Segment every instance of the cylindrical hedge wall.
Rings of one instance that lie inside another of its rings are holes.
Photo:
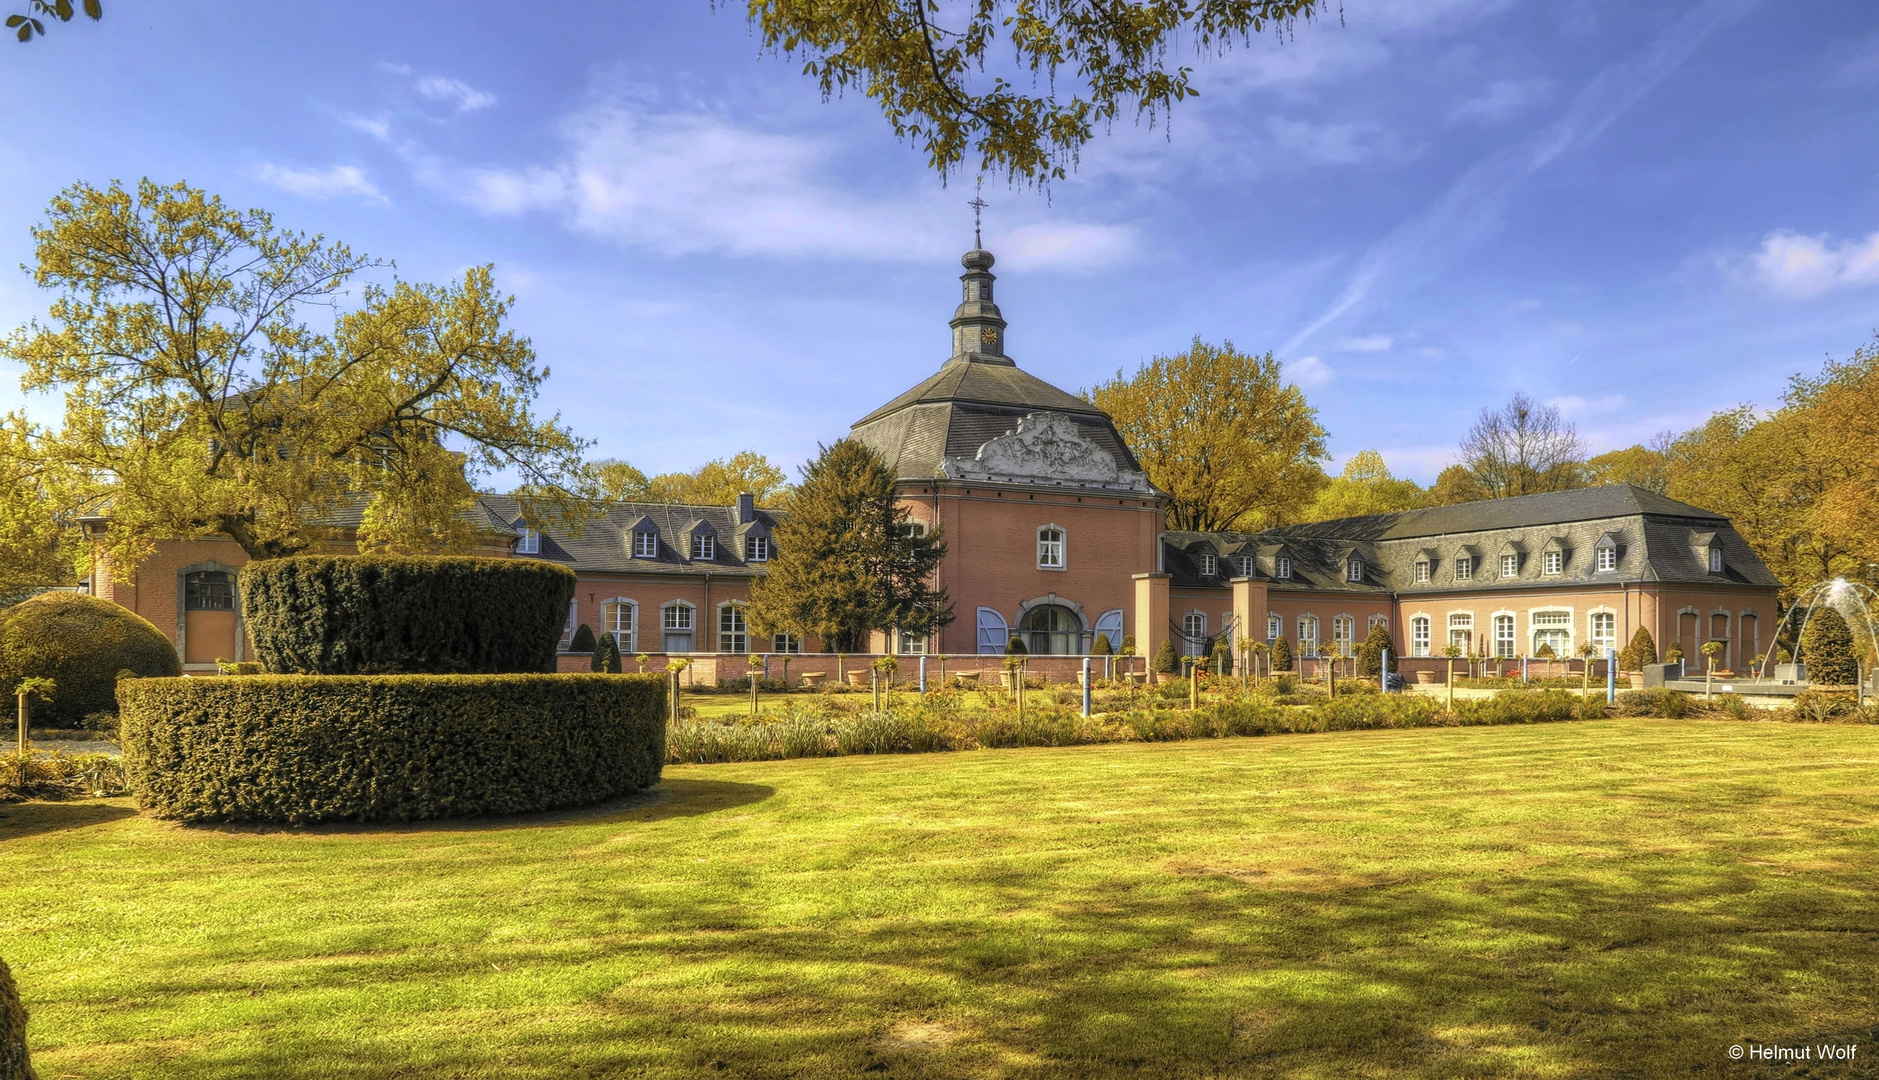
[[[188,821],[393,821],[528,812],[590,803],[649,786],[658,780],[665,754],[665,680],[659,676],[510,674],[506,675],[274,676],[126,680],[120,687],[121,740],[132,789],[157,816]]]
[[[380,556],[301,556],[250,563],[238,576],[244,619],[258,658],[271,673],[336,675],[416,673],[445,674],[552,672],[556,667],[556,651],[575,589],[576,575],[565,567],[535,559]]]
[[[173,644],[148,620],[114,602],[69,592],[49,592],[32,598],[0,612],[0,690],[10,722],[17,685],[26,677],[50,677],[56,684],[50,701],[35,701],[30,708],[34,721],[76,727],[88,714],[115,710],[117,674],[128,669],[142,676],[177,676],[182,672]]]

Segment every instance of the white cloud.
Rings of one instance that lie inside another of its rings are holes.
[[[390,119],[384,116],[372,117],[342,112],[339,117],[340,122],[371,137],[380,142],[387,142],[391,141],[392,129]]]
[[[1565,416],[1572,419],[1587,417],[1604,418],[1605,415],[1627,407],[1630,403],[1628,398],[1622,394],[1611,394],[1590,398],[1580,395],[1565,395],[1547,399],[1545,404],[1555,407]]]
[[[1394,346],[1394,338],[1387,334],[1375,334],[1361,337],[1340,339],[1333,344],[1337,350],[1350,352],[1387,352]]]
[[[265,163],[256,168],[256,177],[262,182],[294,194],[310,198],[325,199],[344,196],[356,196],[382,203],[389,202],[358,166],[334,165],[318,170],[305,170]]]
[[[1863,239],[1834,244],[1825,235],[1807,236],[1784,230],[1778,230],[1766,235],[1758,251],[1747,261],[1746,274],[1758,285],[1770,292],[1788,297],[1805,298],[1841,290],[1879,285],[1879,231]],[[1734,260],[1738,270],[1742,270],[1742,260]]]
[[[1389,149],[1387,137],[1377,125],[1364,123],[1341,123],[1319,124],[1274,117],[1268,120],[1269,131],[1276,146],[1297,161],[1332,164],[1357,164],[1376,156]]]
[[[712,253],[738,256],[855,258],[890,261],[924,261],[956,254],[960,246],[955,192],[866,196],[839,186],[833,178],[834,145],[811,137],[755,131],[709,111],[659,112],[636,100],[612,99],[587,108],[561,125],[568,152],[556,162],[520,167],[454,168],[407,149],[425,180],[489,215],[553,212],[580,231],[670,255]],[[986,239],[1011,265],[1078,271],[1106,268],[1130,256],[1138,245],[1133,227],[1070,221],[1014,223]]]
[[[1315,386],[1328,381],[1334,373],[1333,369],[1314,354],[1283,365],[1282,370],[1291,383],[1302,386]]]
[[[458,112],[476,111],[494,105],[498,100],[493,94],[474,88],[463,82],[453,78],[433,75],[420,78],[414,85],[418,93],[427,99],[454,104]]]
[[[1492,83],[1478,95],[1460,103],[1449,112],[1450,122],[1498,123],[1508,119],[1521,110],[1545,100],[1550,92],[1550,84],[1544,79],[1504,80]]]

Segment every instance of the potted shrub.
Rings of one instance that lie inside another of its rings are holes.
[[[1001,677],[1004,686],[1008,689],[1016,688],[1018,680],[1022,678],[1023,659],[1029,656],[1021,636],[1012,633],[1008,638],[1005,654],[1007,658]]]
[[[1151,665],[1156,683],[1161,684],[1171,680],[1178,669],[1179,663],[1172,639],[1164,639],[1154,654]]]

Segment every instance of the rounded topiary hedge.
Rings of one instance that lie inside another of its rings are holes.
[[[665,680],[657,676],[511,674],[507,675],[252,676],[241,678],[128,680],[121,686],[121,737],[129,779],[143,806],[161,817],[191,821],[398,821],[525,812],[586,804],[647,787],[658,780],[665,755]]]
[[[286,674],[498,673],[551,672],[577,580],[566,567],[534,559],[379,556],[300,556],[249,563],[239,575],[244,620],[258,658],[272,672]]]
[[[116,709],[115,691],[118,673],[128,669],[142,676],[178,676],[182,669],[174,646],[152,623],[119,604],[76,593],[47,592],[0,612],[0,686],[9,705],[22,678],[49,677],[56,682],[52,700],[33,702],[32,717],[56,724],[77,725],[89,714]]]
[[[35,1074],[31,1066],[26,1036],[27,1015],[20,1000],[10,970],[4,961],[0,961],[0,1080],[35,1080]]]

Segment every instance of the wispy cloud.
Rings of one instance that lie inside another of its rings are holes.
[[[1496,153],[1465,170],[1430,207],[1401,223],[1362,255],[1343,290],[1328,308],[1293,335],[1282,352],[1293,353],[1314,336],[1368,300],[1373,291],[1387,285],[1410,287],[1435,275],[1494,233],[1509,199],[1522,182],[1569,151],[1588,144],[1685,63],[1716,29],[1741,17],[1760,0],[1708,0],[1679,19],[1636,55],[1601,72],[1577,93],[1563,114],[1526,143]]]
[[[1380,156],[1392,156],[1398,152],[1395,142],[1376,124],[1349,122],[1320,124],[1274,117],[1267,122],[1273,143],[1281,153],[1294,162],[1332,164],[1358,164]]]
[[[458,112],[468,112],[487,108],[496,104],[497,98],[491,93],[472,87],[458,79],[442,76],[433,75],[419,78],[414,85],[420,95],[430,100],[453,104]]]
[[[1843,290],[1879,285],[1879,231],[1863,239],[1834,243],[1826,235],[1808,236],[1780,229],[1767,235],[1752,257],[1725,260],[1728,267],[1770,293],[1791,298],[1807,298]]]
[[[1449,113],[1450,122],[1499,123],[1532,106],[1544,101],[1550,94],[1551,84],[1543,79],[1497,81],[1487,86],[1481,93],[1458,104]]]
[[[262,182],[293,194],[319,199],[352,196],[382,203],[389,201],[358,167],[350,165],[333,165],[323,169],[298,169],[265,162],[256,169],[256,178]]]
[[[1545,404],[1555,407],[1565,416],[1572,419],[1587,417],[1602,417],[1630,406],[1629,398],[1622,394],[1611,394],[1593,397],[1579,395],[1565,395],[1547,399]]]
[[[1387,352],[1394,346],[1394,337],[1385,333],[1365,336],[1338,339],[1333,346],[1340,351],[1353,352]]]
[[[1327,381],[1335,374],[1334,369],[1320,358],[1314,355],[1304,357],[1296,361],[1285,362],[1282,367],[1282,373],[1287,380],[1298,386],[1317,386]]]

